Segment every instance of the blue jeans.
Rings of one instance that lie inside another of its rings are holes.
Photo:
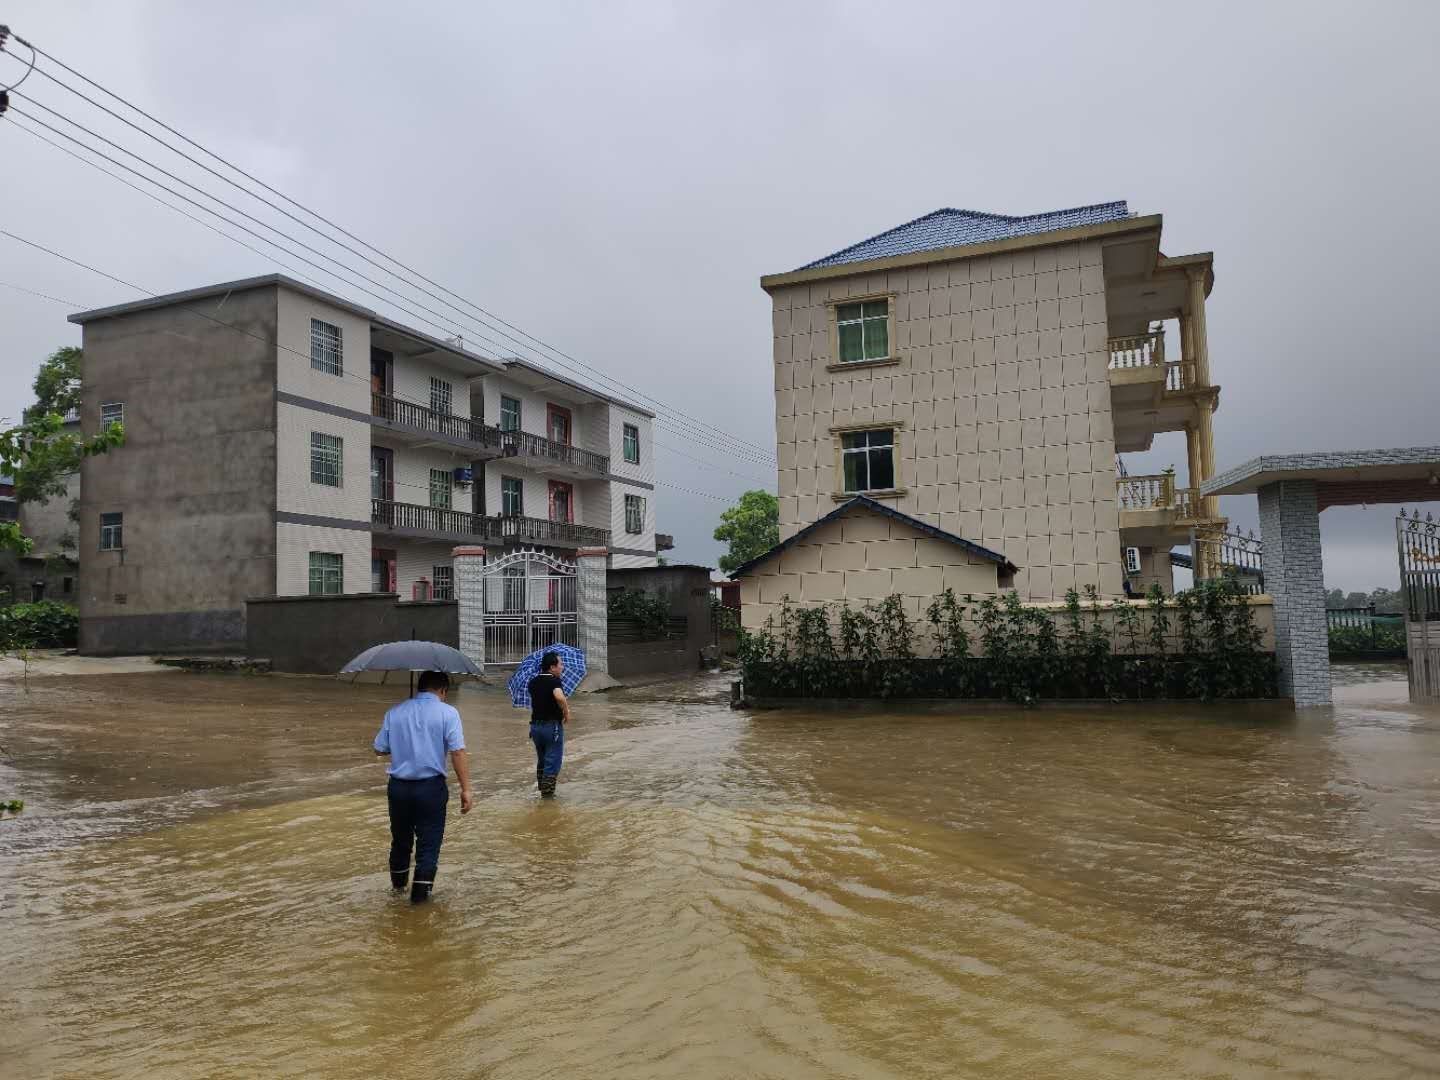
[[[558,721],[532,722],[530,728],[530,737],[535,746],[537,760],[536,773],[537,784],[543,797],[553,797],[562,762],[564,743],[564,724]]]
[[[420,780],[389,779],[387,791],[392,840],[388,867],[392,873],[399,874],[409,871],[412,844],[415,852],[415,882],[421,884],[434,882],[445,827],[448,789],[444,776],[436,776]]]

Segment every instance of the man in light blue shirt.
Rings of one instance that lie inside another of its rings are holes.
[[[461,788],[461,813],[468,813],[473,804],[463,732],[458,711],[447,703],[449,680],[444,672],[426,672],[420,676],[416,696],[388,710],[372,746],[378,755],[391,757],[387,791],[392,840],[389,862],[392,885],[397,891],[406,888],[413,846],[415,857],[415,872],[410,901],[418,904],[430,899],[444,833],[448,796],[445,756],[448,752]]]

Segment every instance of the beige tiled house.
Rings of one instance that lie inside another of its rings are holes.
[[[1161,216],[1134,216],[1119,202],[1022,217],[942,209],[788,273],[761,278],[773,302],[781,547],[741,571],[745,622],[758,625],[781,594],[801,603],[868,598],[899,592],[920,603],[969,573],[977,548],[989,589],[1013,587],[1027,600],[1060,600],[1071,586],[1118,598],[1155,580],[1169,587],[1169,549],[1222,527],[1214,501],[1199,498],[1197,487],[1214,472],[1211,418],[1219,393],[1211,382],[1204,308],[1213,280],[1210,253],[1171,257],[1161,253]],[[1157,432],[1187,432],[1187,475],[1117,476],[1117,454],[1148,449]],[[1179,348],[1166,349],[1164,323],[1178,320]],[[876,547],[870,531],[900,544]],[[786,542],[821,521],[799,544]],[[1209,573],[1202,555],[1195,572]]]

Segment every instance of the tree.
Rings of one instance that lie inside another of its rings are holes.
[[[62,416],[80,407],[82,350],[77,347],[61,347],[53,352],[42,363],[33,384],[36,401],[30,412],[42,414],[56,414]]]
[[[779,544],[778,511],[778,499],[772,494],[762,489],[744,492],[736,506],[726,510],[721,516],[721,523],[714,531],[714,540],[729,543],[729,551],[719,559],[720,570],[728,573]]]

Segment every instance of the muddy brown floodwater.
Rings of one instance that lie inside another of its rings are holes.
[[[538,803],[523,719],[496,695],[471,690],[458,697],[475,763],[477,809],[461,820],[455,799],[434,904],[415,910],[388,892],[383,773],[366,746],[393,691],[278,678],[130,675],[0,684],[0,792],[25,796],[27,812],[0,825],[0,1075],[8,1077],[627,1077],[1367,1078],[1440,1076],[1440,711],[1409,706],[1394,671],[1350,671],[1334,709],[1159,707],[920,714],[731,713],[718,678],[582,699],[570,736],[560,800]]]

